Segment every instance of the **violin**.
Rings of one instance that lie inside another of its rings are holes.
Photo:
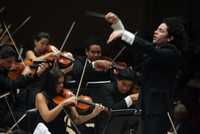
[[[97,59],[95,63],[95,68],[98,70],[102,70],[113,69],[113,72],[117,74],[120,70],[121,70],[125,69],[129,66],[124,62],[117,61],[117,62],[112,61],[112,59],[108,57],[101,57]]]
[[[80,115],[85,115],[91,113],[95,106],[95,103],[93,103],[92,98],[90,96],[86,96],[82,95],[77,98],[78,102],[76,106],[75,106],[77,110]],[[63,89],[63,91],[62,95],[55,96],[53,99],[53,102],[58,105],[59,104],[66,99],[70,98],[70,97],[74,96],[73,92],[68,89]]]
[[[3,59],[0,59],[0,67],[4,67],[9,68],[8,76],[11,80],[15,80],[19,74],[20,75],[22,73],[25,67],[24,65],[25,63],[24,64],[21,62],[15,62],[13,66],[13,64],[12,61],[8,61]]]
[[[52,61],[57,61],[60,67],[62,68],[66,68],[72,65],[72,64],[74,60],[74,59],[71,53],[67,52],[60,52],[56,47],[52,45],[48,45],[47,51],[46,53],[54,52],[55,53],[61,53],[57,56],[53,56],[53,57],[51,56],[46,59],[48,60],[52,60],[50,61],[54,60]]]
[[[18,79],[17,78],[20,74],[21,76],[21,74],[25,68],[25,66],[29,66],[33,69],[37,69],[37,68],[41,62],[36,62],[38,61],[34,62],[36,61],[26,60],[23,62],[16,62],[15,64],[10,70],[8,74],[8,77],[12,80]]]

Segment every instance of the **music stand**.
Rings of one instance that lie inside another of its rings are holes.
[[[4,98],[10,112],[14,122],[16,123],[16,120],[14,115],[10,104],[9,103],[8,96],[11,95],[11,92],[6,92],[0,96],[0,99],[3,99]],[[19,129],[18,123],[17,126]]]
[[[110,119],[103,132],[103,134],[136,134],[137,130],[139,126],[139,117],[141,114],[142,110],[138,109],[121,109],[117,110],[113,110],[111,111],[111,115]]]
[[[12,131],[16,126],[18,126],[19,123],[30,113],[36,112],[38,110],[36,108],[30,109],[25,112],[15,123],[15,125],[14,123],[8,131]]]
[[[108,122],[105,122],[106,124],[103,130],[103,134],[126,134],[124,133],[130,131],[130,133],[128,134],[133,134],[135,133],[139,123],[139,117],[141,114],[141,109],[128,108],[130,109],[125,109],[111,110],[111,114],[109,114],[109,117]],[[88,82],[87,85],[87,89],[89,94],[93,99],[96,103],[100,102],[98,95],[99,94],[100,94],[103,85],[106,84],[111,83],[111,81],[97,81],[95,82]],[[125,125],[122,125],[123,124]]]
[[[97,102],[98,104],[99,100],[99,99],[97,95],[101,92],[99,89],[99,87],[100,89],[102,85],[109,83],[111,83],[111,81],[91,81],[86,83],[86,88],[88,95],[92,97],[93,101]]]

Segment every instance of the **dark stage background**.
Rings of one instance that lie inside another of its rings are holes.
[[[52,36],[53,41],[55,45],[59,47],[62,43],[73,21],[76,21],[76,25],[64,49],[70,50],[76,52],[78,48],[84,48],[81,45],[82,41],[90,34],[95,33],[102,35],[103,38],[107,38],[108,34],[111,30],[104,20],[100,18],[91,17],[85,16],[85,11],[95,11],[101,13],[107,13],[108,11],[112,11],[118,14],[122,19],[125,25],[125,27],[132,31],[142,31],[147,38],[151,39],[152,33],[157,26],[164,17],[174,16],[178,16],[184,19],[187,30],[192,42],[198,44],[199,40],[198,35],[200,35],[200,30],[199,21],[197,16],[197,12],[198,8],[197,2],[189,0],[121,0],[67,0],[63,1],[59,0],[17,0],[1,0],[0,7],[5,7],[5,10],[1,14],[2,18],[6,21],[7,24],[12,24],[11,32],[13,30],[28,17],[31,16],[31,18],[24,27],[19,30],[14,36],[16,41],[19,46],[21,45],[25,48],[32,48],[32,36],[41,31],[49,32]]]

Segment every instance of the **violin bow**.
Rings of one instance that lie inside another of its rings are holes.
[[[76,98],[77,97],[80,91],[81,86],[82,82],[85,72],[88,60],[87,57],[86,59],[83,70],[81,76],[78,87],[76,94]]]
[[[26,66],[23,60],[22,56],[21,56],[19,51],[14,40],[11,35],[5,23],[6,22],[3,22],[4,27],[5,27],[7,34],[8,32],[9,39],[10,37],[12,44],[13,42],[14,48],[15,48],[18,55],[21,60],[23,65],[24,65],[24,68]]]
[[[12,32],[12,36],[14,34],[24,26],[31,18],[31,16],[28,17],[16,28],[14,32]]]
[[[115,61],[122,53],[127,47],[128,46],[123,46],[113,59],[112,62],[112,63],[115,62]]]
[[[67,41],[76,23],[74,20],[73,22],[64,40],[59,50],[58,51],[58,52],[62,52],[63,49],[65,44],[66,44]],[[53,65],[54,68],[56,65],[56,59]]]
[[[123,46],[113,59],[112,62],[116,62],[115,61],[122,53],[127,47],[128,46]],[[139,32],[135,32],[135,36],[137,33]]]
[[[61,52],[63,49],[72,31],[76,23],[74,20],[73,22],[64,40],[59,50]]]
[[[15,34],[18,30],[19,30],[30,20],[31,16],[28,17],[16,28],[14,32],[13,31],[11,35]],[[5,30],[0,37],[0,42],[2,40],[6,33],[6,30]],[[11,27],[11,25],[12,24],[8,25],[8,29],[12,28]]]
[[[6,33],[6,29],[1,35],[0,38],[0,40],[1,42],[4,37]],[[10,29],[12,25],[10,24],[6,27],[9,29]]]

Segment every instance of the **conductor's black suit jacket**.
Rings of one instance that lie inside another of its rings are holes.
[[[157,47],[155,47],[155,44],[149,42],[144,40],[139,37],[136,36],[135,39],[134,43],[131,45],[131,49],[138,49],[138,51],[142,51],[146,56],[148,58],[145,58],[144,63],[144,68],[142,85],[141,94],[141,100],[142,108],[144,112],[145,115],[154,114],[162,114],[167,112],[172,104],[173,98],[173,94],[176,82],[176,76],[179,64],[180,55],[177,49],[174,45],[170,44],[161,44]]]

